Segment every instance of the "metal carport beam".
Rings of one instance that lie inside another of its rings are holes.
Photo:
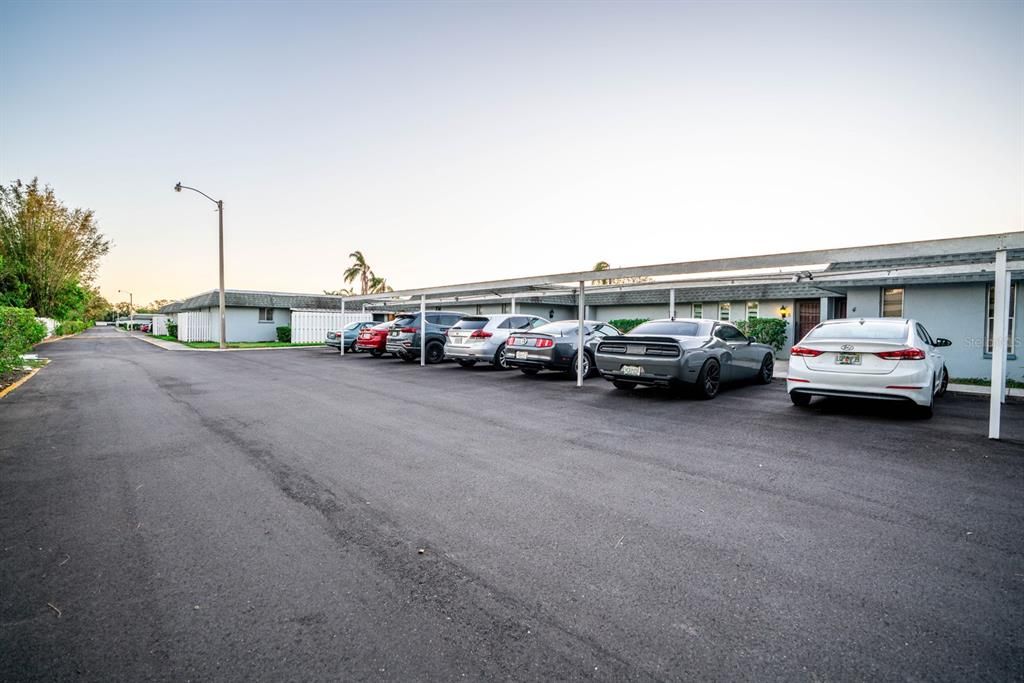
[[[583,374],[583,361],[585,352],[584,333],[585,327],[584,323],[585,315],[585,281],[579,281],[578,298],[578,311],[577,358],[577,387],[582,387],[584,379]]]

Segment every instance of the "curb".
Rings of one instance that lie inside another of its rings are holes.
[[[145,336],[130,334],[132,338],[138,339],[167,351],[216,352],[214,353],[227,352],[254,351],[273,351],[316,348],[323,345],[319,343],[290,346],[264,347],[240,348],[228,348],[224,349],[216,348],[196,348],[180,342],[170,342],[163,340],[153,340]],[[176,345],[174,346],[164,346],[167,345]]]
[[[29,374],[28,374],[16,382],[0,391],[0,399],[2,399],[29,380],[42,369],[47,366],[45,365],[33,369]]]

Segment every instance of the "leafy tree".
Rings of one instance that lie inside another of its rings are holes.
[[[323,294],[331,296],[353,296],[355,291],[350,288],[343,288],[345,289],[331,290],[323,290]]]
[[[108,319],[113,311],[113,306],[95,290],[90,290],[91,297],[85,307],[83,319],[91,321]]]
[[[0,375],[6,374],[24,365],[19,356],[29,351],[33,345],[42,340],[46,335],[46,327],[35,319],[35,314],[34,310],[15,307],[0,307]]]
[[[619,278],[594,280],[591,284],[598,285],[610,285],[633,284],[637,284],[653,282],[653,278],[646,276],[632,276]],[[591,270],[598,271],[603,271],[611,269],[610,263],[604,261],[598,261]]]
[[[135,313],[155,313],[159,312],[159,308],[174,302],[170,299],[157,299],[144,306],[135,309]]]
[[[40,316],[62,318],[84,308],[89,298],[88,289],[94,279],[100,258],[109,252],[111,243],[100,233],[91,210],[69,208],[58,200],[52,188],[40,186],[37,178],[26,184],[16,180],[9,186],[0,187],[0,301],[34,308]]]
[[[607,262],[602,260],[597,262],[591,270],[598,271],[604,271],[610,269],[610,264]],[[591,284],[598,285],[606,285],[611,283],[611,280],[605,279],[593,280]]]

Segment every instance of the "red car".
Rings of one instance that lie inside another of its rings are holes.
[[[356,342],[356,350],[369,352],[372,357],[381,357],[385,352],[386,344],[388,333],[394,322],[385,322],[374,326],[365,328],[359,333]]]

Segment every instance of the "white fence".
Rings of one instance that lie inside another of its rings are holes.
[[[36,320],[42,323],[46,326],[46,336],[48,337],[53,336],[58,323],[56,320],[48,318],[37,317]]]
[[[353,322],[372,321],[372,315],[368,313],[355,312],[342,315],[340,311],[291,309],[291,339],[293,343],[309,343],[326,341],[327,331],[338,331],[345,325]]]
[[[169,316],[161,314],[155,314],[152,316],[151,327],[151,333],[157,335],[168,335],[167,323]]]
[[[216,326],[219,315],[209,311],[189,311],[177,313],[178,325],[177,337],[181,341],[189,342],[202,341],[215,341],[214,337]]]

